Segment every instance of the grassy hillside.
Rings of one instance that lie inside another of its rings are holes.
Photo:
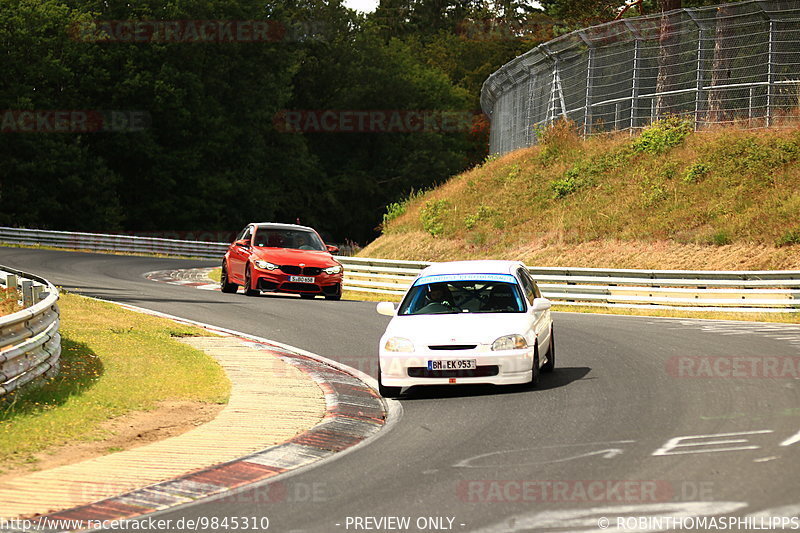
[[[593,137],[584,142],[576,135],[571,124],[564,122],[540,133],[541,144],[487,162],[453,178],[439,188],[388,206],[382,236],[359,253],[363,256],[423,260],[482,258],[522,259],[529,265],[640,268],[737,269],[800,269],[800,129],[747,131],[732,128],[698,133],[686,121],[671,119],[655,124],[633,138],[627,133]]]

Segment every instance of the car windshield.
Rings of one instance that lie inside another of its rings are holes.
[[[321,251],[325,251],[326,248],[324,244],[315,233],[303,230],[287,229],[279,229],[267,227],[257,227],[254,239],[254,245],[258,247],[288,248],[293,249]]]
[[[453,314],[458,313],[520,313],[525,311],[525,306],[518,286],[511,276],[502,275],[509,280],[485,279],[467,279],[425,282],[419,279],[402,301],[399,311],[399,315]]]

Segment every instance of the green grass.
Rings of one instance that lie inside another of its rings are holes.
[[[160,401],[180,400],[221,404],[227,402],[231,386],[221,367],[207,355],[178,341],[175,337],[209,334],[201,329],[177,324],[171,321],[125,310],[114,305],[62,292],[60,301],[62,342],[61,373],[38,387],[22,390],[0,401],[0,464],[17,464],[34,461],[33,454],[75,440],[94,440],[106,437],[100,427],[104,421],[129,412],[154,409]]]
[[[570,123],[561,122],[538,133],[541,144],[495,158],[452,178],[440,187],[406,200],[402,212],[392,211],[379,238],[358,253],[365,257],[438,261],[445,260],[494,258],[519,259],[537,266],[713,270],[800,269],[800,128],[748,131],[731,128],[696,133],[681,120],[671,119],[653,125],[634,138],[625,133],[598,135],[582,141]]]

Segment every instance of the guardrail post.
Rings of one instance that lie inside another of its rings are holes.
[[[27,308],[33,305],[34,301],[33,292],[33,281],[25,279],[21,281],[23,307]]]
[[[37,303],[43,299],[42,293],[45,287],[39,284],[34,284],[32,287],[32,303]]]
[[[16,289],[18,288],[18,280],[16,275],[14,274],[7,274],[6,277],[5,286],[7,290]]]

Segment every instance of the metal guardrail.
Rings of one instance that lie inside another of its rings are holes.
[[[24,309],[9,315],[0,317],[0,397],[17,389],[39,377],[48,377],[58,372],[61,349],[59,326],[58,292],[56,287],[43,278],[0,265],[0,282],[6,289],[19,290]]]
[[[718,310],[748,312],[800,312],[800,271],[701,271],[536,267],[529,267],[530,273],[537,281],[544,296],[560,304],[583,306],[642,308],[656,307],[689,310]],[[421,270],[432,263],[408,261],[396,261],[351,257],[339,257],[346,270],[345,289],[357,291],[393,295],[402,295]]]
[[[43,230],[0,227],[0,242],[13,244],[49,246],[62,248],[101,251],[112,251],[130,253],[148,253],[168,255],[175,255],[205,258],[221,258],[227,249],[228,243],[216,243],[147,237]]]
[[[664,308],[694,310],[719,310],[749,312],[800,312],[800,271],[708,271],[530,267],[531,275],[537,280],[544,295],[558,303],[568,305],[637,308]],[[80,249],[128,252],[142,252],[221,259],[229,244],[140,237],[8,228],[0,227],[0,242],[50,246]],[[337,256],[345,268],[345,289],[359,292],[398,295],[402,295],[422,269],[431,264],[427,262]]]

